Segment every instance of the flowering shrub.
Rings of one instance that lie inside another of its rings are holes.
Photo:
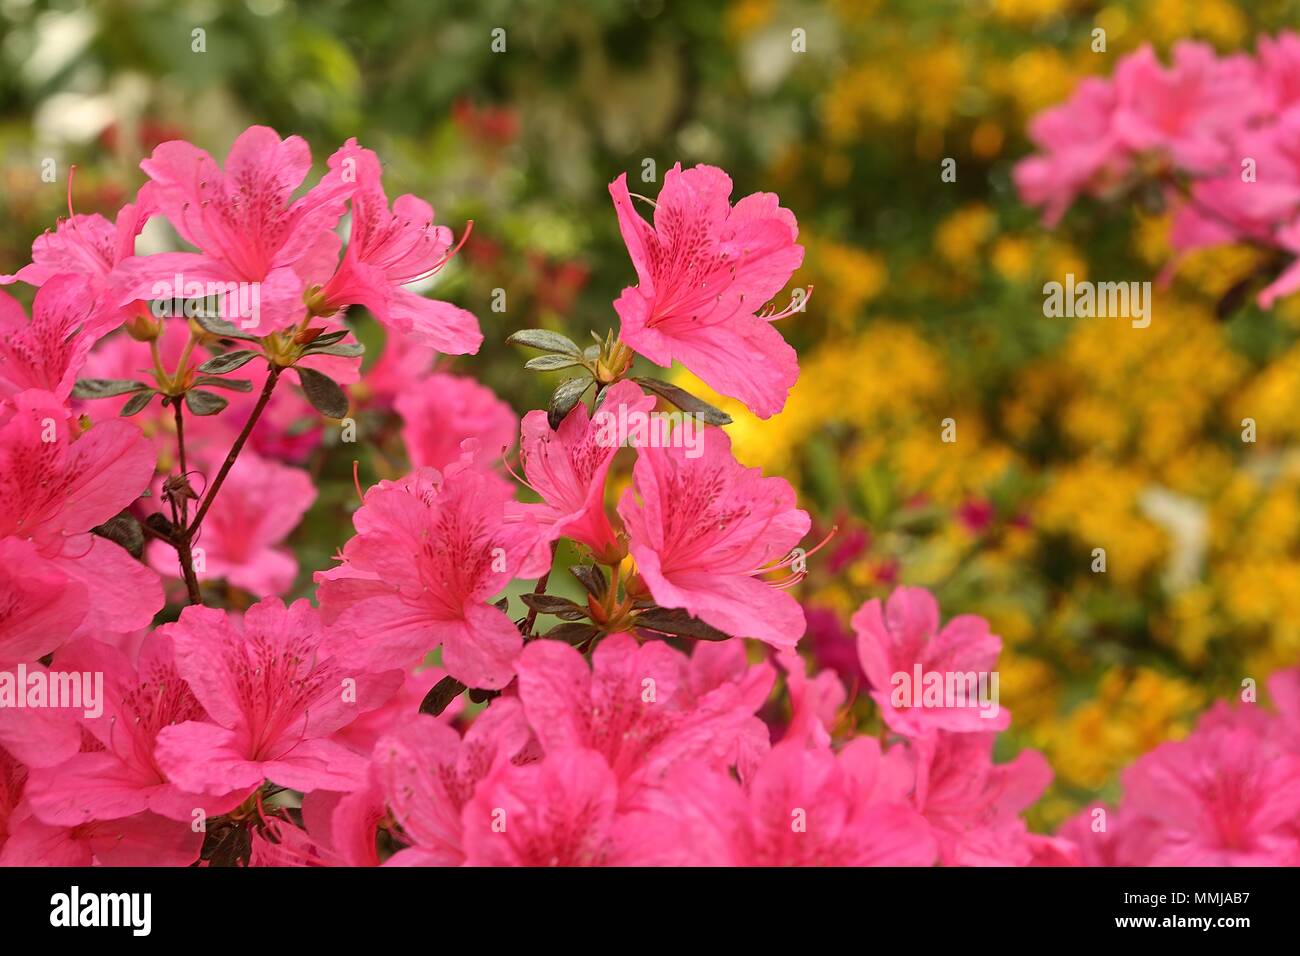
[[[806,290],[774,304],[804,259],[795,215],[768,192],[732,200],[732,180],[718,167],[671,168],[656,199],[632,196],[622,175],[609,188],[636,279],[612,303],[620,325],[585,346],[549,328],[516,329],[508,341],[536,352],[525,368],[565,374],[547,405],[521,418],[477,381],[434,368],[435,355],[475,354],[484,339],[473,314],[408,288],[439,273],[462,245],[417,196],[386,197],[377,155],[349,139],[300,197],[312,163],[305,141],[254,126],[237,138],[222,166],[186,141],[164,141],[141,166],[149,179],[115,219],[73,213],[32,245],[32,262],[4,280],[38,287],[30,315],[10,296],[0,297],[0,865],[1033,865],[1300,862],[1297,673],[1279,670],[1270,684],[1276,713],[1251,704],[1212,709],[1186,741],[1163,744],[1128,769],[1119,808],[1091,807],[1054,835],[1031,831],[1024,816],[1053,779],[1047,759],[1033,748],[995,760],[998,735],[1013,724],[998,695],[1002,641],[978,615],[942,616],[930,590],[902,586],[846,615],[808,610],[788,592],[865,548],[860,530],[814,529],[792,483],[737,460],[723,404],[765,421],[782,413],[800,372],[780,325],[804,312]],[[332,561],[304,569],[287,542],[318,496],[307,456],[345,456],[363,411],[387,418],[409,468],[362,489],[349,536]],[[136,255],[136,238],[149,218],[163,218],[192,250]],[[364,308],[384,330],[382,354],[364,367],[353,314]],[[640,373],[637,358],[666,369],[678,362],[702,387]],[[992,507],[968,501],[962,520],[981,529],[994,521]],[[317,602],[282,599],[310,572]],[[1179,152],[1199,164],[1209,148],[1193,137]]]
[[[1261,36],[1256,57],[1238,54],[1220,58],[1209,45],[1186,40],[1174,46],[1171,65],[1163,67],[1149,45],[1119,59],[1112,78],[1090,78],[1080,83],[1067,102],[1040,113],[1030,124],[1029,135],[1042,152],[1017,165],[1014,178],[1025,202],[1043,207],[1046,223],[1055,225],[1079,194],[1115,201],[1141,191],[1149,202],[1167,204],[1174,210],[1169,242],[1180,254],[1213,246],[1241,244],[1264,254],[1257,274],[1243,279],[1241,289],[1263,282],[1258,301],[1267,309],[1279,298],[1300,289],[1300,95],[1300,36],[1285,32],[1275,39]]]

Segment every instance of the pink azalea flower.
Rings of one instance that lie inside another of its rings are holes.
[[[87,632],[126,633],[147,625],[163,602],[160,582],[152,571],[135,561],[122,547],[88,532],[132,504],[147,487],[154,470],[154,451],[132,423],[118,419],[102,421],[72,441],[73,427],[66,408],[49,393],[29,391],[18,394],[8,414],[0,407],[0,537],[24,539],[87,595],[81,627]],[[69,590],[67,600],[80,601]]]
[[[9,821],[15,809],[21,801],[28,769],[0,746],[0,851],[2,851],[9,834]]]
[[[1237,163],[1228,147],[1227,139],[1267,105],[1258,92],[1254,63],[1244,56],[1219,59],[1210,45],[1183,40],[1173,46],[1173,63],[1166,70],[1148,44],[1122,59],[1115,72],[1116,109],[1113,120],[1114,135],[1132,151],[1164,151],[1180,169],[1195,173],[1215,172],[1224,162]]]
[[[431,689],[447,674],[440,667],[423,667],[406,673],[400,689],[382,706],[362,714],[335,734],[334,740],[367,757],[372,754],[378,741],[410,721]],[[441,722],[451,724],[464,710],[463,694],[448,705],[437,718]]]
[[[252,334],[265,334],[298,321],[305,313],[303,294],[309,275],[338,256],[340,240],[333,230],[355,185],[332,172],[296,202],[291,197],[311,168],[309,145],[296,135],[282,141],[273,129],[253,125],[234,140],[223,171],[208,153],[184,141],[163,142],[140,166],[152,180],[141,189],[141,203],[152,203],[199,253],[180,252],[128,258],[117,267],[122,276],[123,302],[141,298],[174,298],[181,293],[170,288],[177,274],[187,283],[258,283],[259,314],[235,317],[231,303],[226,301],[227,317]],[[155,293],[158,282],[169,285],[165,296]]]
[[[23,804],[14,811],[9,822],[9,837],[0,851],[0,867],[53,866],[61,867],[116,866],[189,866],[198,859],[204,835],[193,830],[189,824],[145,813],[110,821],[95,821],[70,827],[44,823],[32,813],[30,806]]]
[[[78,752],[82,743],[82,733],[78,722],[79,712],[67,708],[47,707],[31,708],[0,707],[0,750],[7,750],[11,757],[30,768],[54,766],[70,758]],[[34,672],[48,673],[48,669],[38,663],[25,663],[29,683]],[[19,674],[6,666],[15,682]]]
[[[620,227],[638,276],[638,286],[626,288],[614,305],[621,319],[621,338],[628,346],[662,367],[679,361],[717,391],[740,400],[762,419],[780,411],[799,373],[796,354],[770,322],[791,313],[757,314],[785,285],[804,259],[795,218],[771,193],[753,193],[731,206],[732,180],[720,168],[702,165],[683,171],[679,163],[667,172],[650,225],[633,210],[625,174],[609,185]]]
[[[87,615],[89,594],[63,571],[59,564],[44,557],[32,542],[18,538],[0,538],[0,666],[37,660],[71,639]]]
[[[551,430],[545,410],[533,410],[523,417],[520,457],[528,485],[544,499],[541,505],[528,506],[553,540],[563,536],[582,543],[598,555],[614,557],[621,553],[605,509],[605,480],[616,453],[628,436],[618,434],[619,422],[636,421],[654,409],[655,401],[631,381],[622,381],[609,388],[594,419],[589,416],[586,406],[580,403],[565,417],[558,430]]]
[[[1058,829],[1057,836],[1073,843],[1076,849],[1077,865],[1093,867],[1139,865],[1140,859],[1132,859],[1138,832],[1143,827],[1139,820],[1127,819],[1123,811],[1104,805],[1091,805],[1070,818]]]
[[[437,373],[429,375],[396,397],[394,407],[402,419],[402,438],[413,468],[430,467],[442,470],[460,460],[462,442],[471,437],[479,441],[478,463],[484,465],[499,460],[505,450],[514,444],[520,421],[513,410],[487,387],[468,377]]]
[[[1149,857],[1141,862],[1159,866],[1300,866],[1300,831],[1295,824],[1300,815],[1300,755],[1276,752],[1254,733],[1229,727],[1200,728],[1185,741],[1163,743],[1123,772],[1124,808],[1154,830]]]
[[[548,754],[542,762],[519,765],[499,761],[478,785],[461,813],[466,862],[474,866],[623,866],[650,863],[660,850],[660,833],[653,817],[618,810],[618,788],[614,773],[599,754],[589,750],[564,750]]]
[[[659,640],[639,645],[631,635],[615,634],[600,641],[592,656],[591,669],[575,649],[561,641],[539,640],[528,644],[519,660],[519,699],[545,753],[583,749],[601,754],[626,797],[663,777],[673,765],[691,760],[719,770],[736,762],[740,747],[766,749],[767,729],[754,715],[756,695],[747,695],[740,684],[726,682],[697,697],[688,690],[690,659]]]
[[[423,715],[404,723],[375,745],[374,769],[391,811],[409,845],[386,862],[393,866],[453,866],[465,863],[464,833],[461,814],[479,784],[495,766],[521,757],[532,736],[517,700],[505,696],[494,701],[472,724],[463,739],[449,725]]]
[[[1041,153],[1018,162],[1012,175],[1021,197],[1028,205],[1044,207],[1044,222],[1049,228],[1058,222],[1079,194],[1103,187],[1106,182],[1119,180],[1128,170],[1131,159],[1114,132],[1114,116],[1117,105],[1116,89],[1109,81],[1086,77],[1077,86],[1069,100],[1034,117],[1028,126],[1028,134]]]
[[[319,597],[325,621],[353,639],[345,656],[369,668],[406,667],[438,645],[442,646],[442,664],[450,675],[472,687],[501,688],[511,681],[523,638],[508,614],[486,602],[515,577],[535,576],[545,570],[536,563],[538,533],[535,523],[507,520],[508,491],[463,461],[448,468],[445,478],[433,469],[420,469],[399,483],[384,483],[369,490],[354,519],[358,534],[343,548],[344,565],[318,575]]]
[[[1277,242],[1282,248],[1298,257],[1286,267],[1278,277],[1258,294],[1257,300],[1261,308],[1269,309],[1279,299],[1291,295],[1300,289],[1300,219],[1278,230],[1276,236]]]
[[[254,830],[249,866],[333,866],[368,867],[380,865],[376,834],[387,813],[381,792],[373,785],[351,793],[315,791],[304,796],[302,806],[303,828],[296,827],[276,815],[265,820],[264,827]]]
[[[428,203],[409,193],[394,200],[391,212],[381,182],[382,170],[376,155],[350,139],[328,160],[331,171],[346,181],[350,176],[357,186],[351,196],[351,235],[342,263],[318,293],[322,313],[354,304],[364,304],[385,327],[445,354],[476,353],[483,339],[475,315],[450,303],[428,299],[404,287],[436,273],[451,256],[452,233],[446,226],[433,226],[434,210]]]
[[[803,661],[794,650],[778,652],[778,660],[785,671],[792,712],[791,719],[782,740],[801,740],[810,746],[830,747],[832,736],[830,732],[847,701],[847,694],[837,675],[832,670],[822,670],[810,679]]]
[[[1279,114],[1300,104],[1300,36],[1291,31],[1283,31],[1275,37],[1260,36],[1257,43],[1257,54],[1260,82],[1270,95],[1269,114]]]
[[[0,291],[0,398],[12,399],[20,392],[31,389],[49,392],[66,402],[94,339],[83,329],[92,310],[80,279],[69,276],[53,279],[39,290],[33,303],[33,315],[30,323],[18,301]]]
[[[923,818],[906,805],[895,769],[887,766],[875,739],[859,737],[837,754],[824,747],[807,747],[803,741],[784,741],[773,748],[746,790],[725,774],[686,765],[673,772],[665,786],[649,794],[646,805],[668,835],[663,840],[665,863],[717,866],[929,866],[935,861],[935,842]]]
[[[32,245],[32,262],[14,274],[0,276],[0,285],[19,281],[42,288],[56,277],[71,277],[81,304],[87,314],[85,334],[91,341],[121,324],[139,309],[139,303],[120,305],[113,273],[117,265],[134,254],[135,241],[153,211],[147,201],[123,205],[114,223],[99,215],[72,215],[59,221],[56,232],[46,232],[37,238]]]
[[[283,544],[316,498],[316,490],[307,472],[265,459],[245,449],[236,461],[204,521],[195,546],[202,549],[203,568],[196,568],[200,580],[225,579],[228,583],[256,595],[283,595],[291,588],[298,571],[297,559]],[[164,542],[154,541],[147,548],[150,564],[158,573],[178,578],[180,572],[174,548]],[[198,462],[194,466],[209,476],[217,474],[219,459],[208,463]]]
[[[1277,122],[1262,127],[1243,130],[1233,140],[1234,155],[1253,158],[1257,172],[1251,181],[1243,181],[1242,168],[1233,164],[1222,174],[1196,180],[1192,186],[1193,201],[1178,205],[1170,235],[1170,243],[1177,250],[1187,250],[1245,240],[1269,244],[1276,224],[1290,222],[1300,210],[1300,111],[1300,106],[1279,117]]]
[[[991,763],[994,734],[937,732],[912,742],[916,781],[912,800],[917,810],[926,818],[938,843],[940,863],[951,866],[1027,866],[1033,859],[1034,847],[1020,813],[1038,799],[1051,781],[1052,773],[1041,753],[1023,750],[1012,763],[997,765]]]
[[[367,368],[364,379],[350,390],[350,396],[355,403],[366,408],[392,409],[397,398],[424,382],[430,376],[437,351],[413,342],[410,337],[389,332],[377,360]]]
[[[794,489],[783,478],[764,478],[758,469],[746,469],[732,457],[729,437],[717,428],[703,430],[698,457],[689,457],[687,448],[640,447],[634,471],[634,487],[625,491],[617,508],[630,536],[630,552],[655,601],[665,608],[681,608],[727,634],[757,638],[778,647],[793,647],[806,628],[802,609],[793,598],[754,576],[790,551],[811,527],[807,513],[797,508]]]
[[[82,723],[96,742],[94,749],[81,752],[55,767],[31,771],[25,794],[36,816],[46,823],[72,827],[96,820],[116,820],[146,811],[175,820],[192,823],[196,809],[212,815],[230,811],[248,794],[239,790],[220,800],[185,792],[170,781],[159,766],[155,752],[157,736],[165,726],[206,718],[202,707],[176,669],[170,637],[157,630],[146,641],[135,666],[119,651],[95,640],[82,640],[58,652],[54,668],[61,672],[86,672],[104,674],[103,713],[96,717],[82,717]]]
[[[361,713],[379,706],[400,686],[401,673],[371,673],[342,666],[331,653],[334,638],[321,624],[316,611],[304,600],[286,608],[278,599],[266,599],[251,607],[239,624],[223,611],[193,606],[185,608],[178,622],[160,627],[174,640],[176,667],[209,717],[209,721],[191,720],[165,727],[158,733],[155,751],[158,765],[170,781],[189,791],[216,795],[260,785],[264,779],[305,792],[317,789],[349,791],[365,786],[369,766],[363,758],[327,738]]]
[[[902,587],[895,590],[885,605],[877,598],[864,603],[852,617],[861,665],[871,685],[870,695],[877,704],[888,727],[899,733],[914,737],[935,730],[978,732],[1003,730],[1010,724],[1010,713],[1003,708],[986,708],[978,697],[981,681],[989,689],[1001,648],[1001,639],[990,633],[987,622],[975,615],[959,615],[940,630],[938,604],[924,588]],[[950,686],[965,694],[964,700],[948,696]],[[932,683],[941,691],[933,697],[926,692]]]

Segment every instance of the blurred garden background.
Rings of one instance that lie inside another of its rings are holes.
[[[633,277],[605,185],[626,171],[634,191],[653,196],[673,162],[719,164],[735,179],[735,196],[773,190],[798,217],[807,256],[794,284],[816,287],[807,309],[780,326],[800,353],[802,374],[784,414],[761,424],[727,401],[738,458],[795,481],[821,532],[839,526],[799,594],[810,611],[804,649],[860,686],[847,620],[854,607],[902,582],[934,588],[946,613],[981,613],[1005,640],[1000,691],[1015,720],[999,746],[1042,748],[1058,775],[1035,820],[1050,826],[1094,796],[1115,797],[1115,772],[1162,740],[1179,737],[1210,701],[1300,658],[1300,296],[1267,313],[1226,295],[1254,266],[1250,251],[1226,247],[1170,265],[1161,209],[1079,206],[1050,234],[1016,197],[1009,171],[1027,151],[1027,118],[1066,97],[1081,76],[1110,73],[1117,57],[1149,41],[1159,52],[1189,36],[1229,52],[1300,21],[1300,4],[1277,0],[776,2],[407,0],[383,3],[175,0],[81,4],[0,0],[0,273],[27,263],[32,239],[66,213],[68,164],[76,164],[75,211],[113,216],[144,180],[137,163],[160,141],[183,136],[220,158],[249,123],[307,138],[318,168],[351,135],[383,158],[387,191],[424,196],[458,235],[474,219],[467,247],[438,278],[438,294],[478,314],[487,340],[481,352],[439,365],[484,382],[520,413],[544,405],[558,375],[526,373],[504,338],[519,327],[554,327],[581,341],[618,323],[610,303]],[[400,442],[363,418],[362,441],[345,451],[327,443],[311,464],[322,494],[291,541],[300,559],[300,594],[351,532],[352,458],[359,458],[363,485],[405,471]],[[1120,320],[1044,318],[1042,283],[1065,276],[1153,281],[1165,271],[1149,329]],[[1258,442],[1242,443],[1242,418],[1257,420]],[[956,182],[941,181],[943,159],[956,159]],[[1107,52],[1092,52],[1092,31],[1106,30]],[[1106,549],[1106,572],[1093,572],[1094,548]],[[505,51],[492,51],[493,30],[504,29]],[[505,311],[491,310],[495,289],[505,290]],[[950,417],[958,440],[939,440]],[[351,391],[365,416],[364,384]],[[57,180],[40,175],[52,157]]]

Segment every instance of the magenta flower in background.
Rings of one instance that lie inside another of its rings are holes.
[[[633,210],[625,174],[609,185],[623,237],[637,273],[638,285],[624,289],[615,306],[621,321],[620,337],[629,347],[664,368],[678,360],[718,392],[738,399],[762,419],[779,412],[798,376],[797,356],[770,322],[791,312],[774,315],[757,314],[783,288],[804,259],[795,218],[772,193],[754,193],[731,205],[732,180],[720,168],[702,165],[683,171],[679,163],[666,173],[650,225]]]
[[[515,412],[488,387],[471,378],[436,372],[413,382],[396,396],[393,406],[402,419],[402,438],[413,468],[432,467],[441,471],[461,459],[463,441],[472,438],[479,441],[476,462],[484,466],[499,461],[505,450],[514,445],[519,427],[519,419]]]
[[[927,675],[933,675],[946,689],[951,675],[993,675],[1001,649],[1001,639],[990,633],[987,622],[973,615],[957,615],[940,630],[939,608],[932,594],[923,588],[899,587],[884,604],[877,598],[864,603],[852,617],[861,665],[871,685],[871,695],[890,729],[909,736],[920,736],[932,731],[979,732],[1003,730],[1010,724],[1010,714],[1004,707],[987,716],[975,697],[976,687],[971,685],[969,700],[926,701],[923,691]],[[919,694],[924,706],[913,705]],[[991,676],[986,676],[986,686],[991,687]]]
[[[317,492],[308,473],[246,451],[240,455],[204,521],[196,546],[202,548],[203,567],[197,571],[200,580],[225,579],[228,583],[256,595],[283,595],[291,588],[298,571],[297,558],[283,543],[315,500]],[[159,573],[176,578],[179,573],[174,549],[162,541],[152,541],[147,550],[151,566]],[[215,474],[220,462],[200,457],[191,464],[205,475]]]

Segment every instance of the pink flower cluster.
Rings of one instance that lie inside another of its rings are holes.
[[[1045,760],[1032,750],[998,764],[993,747],[1011,715],[958,700],[897,693],[899,676],[995,676],[1001,643],[981,618],[961,615],[943,624],[931,593],[907,586],[859,608],[845,649],[883,725],[876,735],[853,727],[851,695],[833,669],[809,673],[797,650],[807,619],[788,589],[805,575],[810,521],[789,483],[738,463],[723,429],[705,426],[690,444],[626,427],[657,412],[660,396],[689,409],[709,408],[666,383],[632,376],[633,352],[663,366],[678,360],[764,417],[778,412],[798,372],[793,352],[769,322],[783,315],[765,307],[802,261],[794,216],[767,193],[730,203],[731,181],[713,167],[669,171],[651,225],[634,214],[623,177],[610,187],[638,280],[614,303],[622,331],[583,351],[560,334],[533,329],[523,342],[552,352],[537,368],[582,368],[546,410],[517,415],[480,383],[432,366],[436,354],[474,352],[482,339],[472,314],[409,289],[448,260],[452,238],[421,199],[384,196],[377,157],[351,140],[330,158],[324,178],[295,200],[311,162],[303,141],[254,126],[237,140],[223,168],[187,142],[164,142],[142,166],[150,179],[114,223],[75,214],[33,245],[33,262],[10,277],[38,286],[31,316],[6,295],[0,307],[0,865],[1025,865],[1119,859],[1249,862],[1295,860],[1297,775],[1295,674],[1274,681],[1281,713],[1216,710],[1191,740],[1162,748],[1133,767],[1110,835],[1030,833],[1023,816],[1052,779]],[[315,599],[287,602],[300,568],[285,542],[317,495],[303,461],[327,453],[320,412],[368,415],[376,443],[397,442],[411,469],[366,489],[334,567],[314,570]],[[178,274],[217,284],[227,306],[257,282],[261,305],[240,321],[158,316]],[[362,378],[344,311],[361,304],[390,332],[384,353]],[[194,251],[135,256],[135,238],[148,217],[162,214]],[[556,593],[560,541],[578,553],[579,601]],[[347,247],[334,229],[349,210]],[[292,368],[301,390],[276,386]],[[504,460],[517,442],[521,475]],[[226,403],[202,389],[230,389]]]
[[[1123,799],[1118,807],[1091,806],[1063,826],[1059,835],[1077,847],[1079,863],[1091,866],[1300,866],[1300,667],[1275,673],[1267,683],[1277,711],[1271,713],[1252,701],[1231,706],[1221,701],[1203,715],[1192,734],[1182,741],[1164,743],[1135,762],[1122,776]]]
[[[1171,63],[1164,67],[1148,45],[1120,59],[1111,78],[1087,78],[1078,85],[1069,100],[1036,116],[1028,132],[1040,152],[1018,163],[1013,177],[1025,203],[1043,207],[1046,224],[1055,225],[1080,194],[1113,200],[1142,185],[1159,189],[1173,212],[1172,245],[1180,252],[1229,243],[1244,243],[1279,252],[1292,262],[1258,294],[1261,307],[1300,289],[1300,161],[1300,36],[1287,32],[1275,38],[1260,37],[1256,55],[1236,54],[1220,58],[1208,45],[1186,40],[1173,46]]]

